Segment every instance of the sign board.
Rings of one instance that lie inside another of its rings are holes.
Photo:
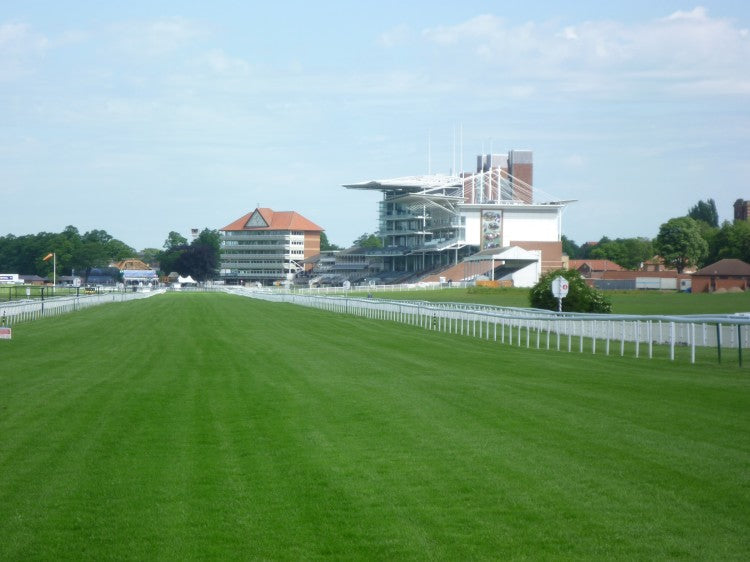
[[[345,280],[343,283],[343,287],[345,290],[349,290],[351,286],[351,284],[349,280]]]
[[[10,340],[12,336],[12,331],[10,327],[0,327],[0,339],[6,339]]]
[[[568,295],[569,287],[568,280],[561,276],[559,276],[552,280],[551,288],[553,296],[559,299],[564,298]]]

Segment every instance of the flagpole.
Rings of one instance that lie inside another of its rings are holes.
[[[42,260],[46,262],[48,259],[53,258],[53,293],[55,292],[56,278],[56,252],[51,252],[46,255]]]

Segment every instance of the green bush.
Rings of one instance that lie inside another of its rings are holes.
[[[545,273],[531,290],[529,294],[530,305],[535,308],[558,310],[558,300],[553,295],[551,289],[552,280],[559,276],[563,277],[568,281],[569,289],[568,295],[562,301],[562,310],[568,312],[610,313],[612,308],[610,300],[601,292],[587,285],[584,279],[578,271],[561,269]]]

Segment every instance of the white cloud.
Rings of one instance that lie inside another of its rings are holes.
[[[472,56],[479,59],[484,68],[497,68],[508,82],[520,79],[556,80],[564,91],[607,91],[614,88],[621,91],[633,86],[645,87],[654,90],[685,93],[694,85],[698,94],[745,94],[750,73],[750,38],[746,29],[740,29],[732,20],[710,17],[705,8],[698,7],[690,11],[677,11],[665,17],[638,24],[628,24],[610,21],[586,21],[573,25],[562,26],[553,22],[528,22],[515,26],[493,15],[482,15],[452,26],[442,26],[423,30],[422,37],[428,42],[465,59],[467,71],[474,72],[475,65],[471,65]]]
[[[587,159],[583,156],[577,153],[575,154],[571,154],[567,156],[562,159],[562,163],[565,167],[570,168],[576,169],[584,167],[587,163]]]
[[[707,20],[707,12],[705,8],[699,6],[688,12],[679,10],[673,13],[664,19],[671,20]]]
[[[114,25],[115,40],[119,48],[131,54],[145,56],[161,56],[170,54],[195,40],[208,35],[208,30],[203,26],[195,22],[179,17],[158,20],[130,22]]]
[[[32,32],[28,25],[21,23],[5,23],[0,26],[0,52],[6,55],[38,54],[46,49],[49,43],[46,37],[36,33]]]
[[[0,24],[0,81],[14,79],[30,72],[36,59],[44,54],[49,47],[50,43],[46,37],[33,31],[28,25],[16,22]]]
[[[378,44],[384,47],[389,48],[405,44],[412,38],[413,32],[406,24],[401,24],[381,34],[378,38]]]
[[[198,64],[207,67],[212,73],[227,75],[244,75],[248,73],[250,69],[250,65],[242,59],[237,57],[232,57],[228,55],[221,49],[213,49],[200,56],[197,60]]]

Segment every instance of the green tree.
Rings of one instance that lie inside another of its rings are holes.
[[[750,262],[750,223],[743,221],[739,221],[733,222],[725,221],[722,225],[720,229],[716,229],[714,236],[708,239],[709,247],[708,255],[704,261],[704,265],[710,263],[726,258],[734,258]]]
[[[159,269],[163,275],[168,275],[173,272],[178,272],[177,264],[181,255],[189,246],[183,245],[163,251],[158,254]]]
[[[643,262],[653,257],[654,251],[652,242],[646,238],[619,238],[614,240],[610,240],[605,238],[590,251],[590,257],[597,259],[608,259],[627,269],[637,270]]]
[[[688,266],[697,264],[708,252],[708,244],[701,234],[700,228],[697,222],[689,217],[677,217],[662,224],[654,243],[654,250],[664,259],[665,263],[673,265],[680,274]]]
[[[205,245],[213,248],[217,255],[220,251],[221,243],[221,235],[219,231],[214,229],[204,228],[191,244],[195,246],[200,245]]]
[[[687,216],[695,220],[704,222],[710,226],[716,228],[719,226],[719,218],[715,202],[713,199],[709,199],[705,202],[701,200],[694,206],[690,209]]]
[[[577,259],[580,252],[580,247],[573,241],[569,239],[563,234],[561,238],[562,246],[562,251],[571,259]]]
[[[168,251],[176,248],[182,246],[187,245],[188,242],[186,238],[180,234],[174,231],[170,231],[164,243],[163,248]]]
[[[339,250],[343,249],[340,246],[330,243],[327,236],[325,232],[320,232],[320,251],[330,251]]]
[[[353,244],[361,248],[382,248],[383,244],[381,238],[374,234],[364,233],[359,237],[355,240]]]
[[[164,244],[165,250],[158,254],[159,268],[164,275],[174,272],[184,276],[189,275],[200,282],[213,278],[218,270],[221,240],[220,231],[205,228],[189,245],[187,239],[174,231],[170,232]]]
[[[174,270],[184,276],[190,275],[197,281],[205,281],[211,279],[215,276],[218,266],[218,254],[210,244],[192,244],[189,246],[184,246],[178,255],[174,263]]]
[[[578,271],[561,269],[545,273],[530,291],[529,295],[530,305],[535,308],[551,310],[558,310],[558,301],[551,291],[552,280],[560,275],[568,281],[569,289],[568,295],[562,301],[562,311],[567,312],[611,313],[611,302],[602,292],[588,286],[585,280]]]

